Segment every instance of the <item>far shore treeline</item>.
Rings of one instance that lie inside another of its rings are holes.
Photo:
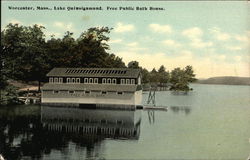
[[[186,91],[190,90],[187,83],[196,81],[192,66],[187,66],[184,68],[176,68],[171,71],[167,71],[163,64],[159,69],[154,69],[151,71],[141,67],[137,61],[132,61],[126,66],[121,57],[119,57],[112,53],[109,53],[110,49],[108,44],[109,38],[108,34],[111,32],[112,28],[106,27],[94,27],[82,32],[77,39],[73,38],[73,33],[68,30],[62,38],[56,38],[52,35],[50,38],[46,38],[44,31],[45,27],[37,25],[27,26],[9,23],[1,32],[1,55],[0,59],[1,67],[1,75],[0,82],[1,96],[9,96],[11,97],[15,95],[15,89],[7,83],[9,79],[23,81],[23,82],[38,81],[40,86],[40,82],[45,82],[47,73],[54,67],[74,67],[119,68],[123,68],[127,67],[132,68],[141,68],[143,77],[142,80],[143,83],[150,83],[161,84],[159,83],[171,84],[170,90],[179,90]]]

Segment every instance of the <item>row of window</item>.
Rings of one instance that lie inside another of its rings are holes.
[[[102,91],[99,93],[104,95],[109,93],[106,91]],[[56,94],[60,93],[60,91],[56,90],[54,90],[53,93]],[[84,91],[85,94],[91,94],[91,91]],[[69,94],[73,94],[76,92],[74,91],[68,91]],[[121,95],[124,93],[122,92],[116,92],[116,94]]]
[[[49,78],[49,83],[63,83],[63,78]]]
[[[135,84],[135,79],[121,79],[121,84]]]
[[[114,78],[102,78],[102,84],[117,84],[117,80]],[[84,83],[89,84],[98,84],[98,78],[84,78]],[[49,83],[63,83],[63,78],[49,78]],[[121,79],[121,84],[135,84],[135,79]],[[80,78],[67,78],[66,81],[66,83],[80,83]]]

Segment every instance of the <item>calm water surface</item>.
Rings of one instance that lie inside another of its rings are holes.
[[[234,159],[245,160],[250,154],[250,86],[205,85],[200,85],[196,84],[192,86],[195,89],[187,95],[174,95],[169,92],[156,92],[156,105],[161,106],[168,106],[169,111],[140,111],[90,110],[63,108],[57,108],[34,106],[22,106],[0,107],[0,152],[5,158],[10,160],[21,159],[49,159],[53,160],[70,159]],[[144,93],[144,103],[146,102],[148,93]]]

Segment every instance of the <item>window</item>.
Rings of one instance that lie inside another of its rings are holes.
[[[55,90],[53,92],[54,94],[58,94],[60,92]]]
[[[109,77],[107,80],[108,85],[109,84],[111,84],[111,79]]]
[[[80,83],[80,78],[76,78],[76,83]]]
[[[122,95],[124,93],[122,92],[117,92],[118,95]]]
[[[101,94],[107,94],[107,92],[106,91],[102,91]]]
[[[124,122],[121,120],[117,120],[116,123],[118,124],[122,124]]]
[[[107,120],[103,119],[102,118],[101,123],[107,123]]]
[[[54,78],[54,83],[58,83],[58,78]]]
[[[98,78],[94,78],[94,83],[97,84],[98,84]]]
[[[113,78],[112,80],[112,84],[116,84],[116,79]]]
[[[90,91],[85,91],[85,94],[90,94]]]
[[[63,83],[63,78],[59,78],[59,83]]]
[[[135,84],[135,79],[131,79],[131,84]]]
[[[67,83],[70,83],[71,81],[71,79],[69,78],[67,78]]]
[[[71,94],[75,93],[75,91],[69,91],[70,95]]]
[[[84,78],[84,83],[88,83],[88,78]]]
[[[126,84],[130,84],[130,79],[126,79]]]
[[[106,78],[103,78],[102,81],[103,84],[106,84]]]
[[[90,78],[89,81],[89,83],[93,83],[93,78]]]
[[[121,84],[125,84],[125,79],[121,79]]]
[[[75,83],[75,78],[72,78],[71,82],[74,83]]]
[[[49,83],[53,83],[53,78],[49,78]]]

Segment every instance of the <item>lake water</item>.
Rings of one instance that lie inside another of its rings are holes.
[[[70,159],[165,159],[229,159],[246,160],[250,153],[250,86],[207,85],[192,84],[194,90],[187,95],[175,95],[168,92],[156,92],[156,106],[168,106],[168,111],[145,111],[141,110],[133,111],[101,110],[90,110],[63,108],[57,108],[34,106],[22,106],[0,107],[0,152],[5,158],[10,160],[21,159],[49,159],[53,160]],[[148,93],[143,93],[144,103],[146,103]]]

